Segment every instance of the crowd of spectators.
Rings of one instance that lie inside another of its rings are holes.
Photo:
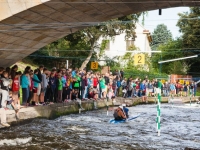
[[[23,72],[17,70],[19,66],[15,65],[11,68],[7,67],[6,69],[0,67],[0,87],[1,95],[0,100],[1,107],[0,105],[1,117],[1,123],[5,126],[9,126],[5,120],[5,115],[4,110],[9,109],[13,109],[16,113],[17,118],[19,110],[22,106],[28,106],[47,105],[55,103],[60,103],[67,102],[75,100],[86,100],[91,99],[95,101],[103,99],[111,99],[114,101],[115,97],[119,97],[120,96],[125,98],[138,97],[142,97],[142,101],[146,102],[149,100],[146,98],[156,95],[159,85],[160,86],[163,96],[186,96],[190,95],[195,96],[197,87],[197,85],[193,82],[187,85],[186,83],[180,85],[180,82],[172,83],[165,82],[165,83],[158,82],[157,79],[149,80],[147,76],[143,79],[139,78],[124,78],[124,70],[117,70],[112,73],[99,74],[99,72],[95,72],[83,70],[76,68],[73,70],[64,68],[58,69],[54,67],[50,71],[42,65],[37,69],[34,70],[29,66],[26,67]],[[22,102],[20,101],[20,97],[22,98]]]

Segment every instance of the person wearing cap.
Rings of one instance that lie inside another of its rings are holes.
[[[116,109],[115,110],[113,115],[116,121],[117,120],[122,120],[127,119],[127,118],[123,110],[123,108],[124,107],[120,106]]]
[[[126,104],[122,104],[123,110],[126,116],[126,118],[129,118],[128,111],[129,113],[129,110],[126,106]]]

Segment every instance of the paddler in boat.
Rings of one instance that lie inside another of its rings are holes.
[[[127,119],[127,118],[123,110],[123,106],[120,106],[116,109],[115,110],[113,115],[115,119],[116,120],[123,120]]]
[[[123,110],[126,116],[126,118],[129,118],[129,113],[128,115],[129,110],[126,106],[126,104],[122,104]]]

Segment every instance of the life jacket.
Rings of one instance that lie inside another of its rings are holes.
[[[121,108],[117,108],[117,110],[116,108],[113,115],[115,119],[116,118],[120,117],[122,117],[118,115],[121,110],[123,114],[124,114],[123,110]]]

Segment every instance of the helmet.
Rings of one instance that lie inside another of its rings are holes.
[[[119,108],[123,109],[122,105],[121,107],[120,105]]]
[[[123,107],[126,107],[126,104],[122,104]]]

